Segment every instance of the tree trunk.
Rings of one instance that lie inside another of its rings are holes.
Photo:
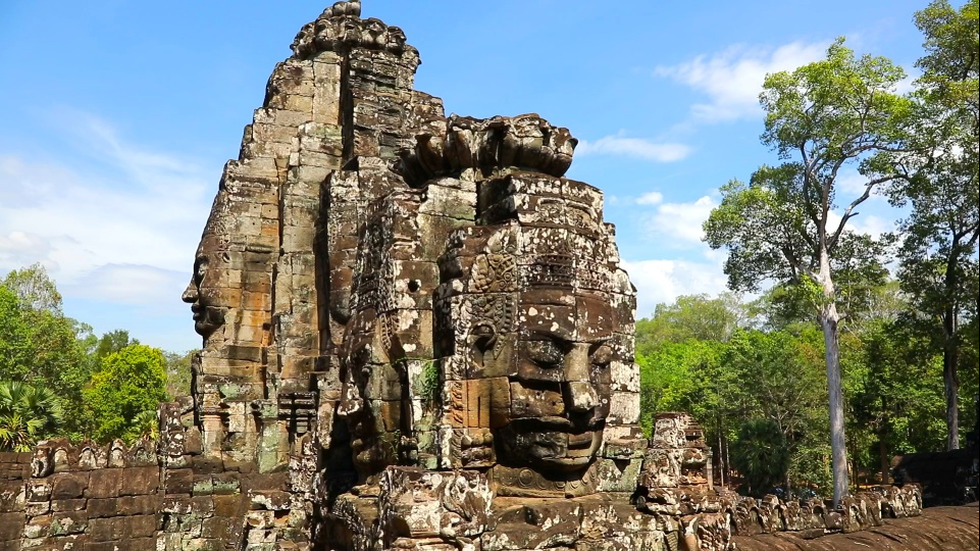
[[[725,483],[725,472],[724,457],[722,439],[722,435],[723,427],[721,422],[719,420],[718,431],[718,451],[719,477],[720,487],[722,488],[726,488]]]
[[[732,484],[731,470],[730,449],[730,442],[726,437],[723,439],[725,447],[725,463],[727,471],[726,472],[729,484]]]
[[[887,448],[884,436],[879,434],[880,483],[883,485],[888,485],[890,480],[890,459],[887,453]]]
[[[947,450],[959,450],[959,433],[958,400],[959,382],[957,373],[958,355],[958,348],[955,318],[952,308],[948,308],[944,314],[943,325],[944,333],[943,368],[944,388],[946,400]]]
[[[942,314],[943,334],[943,366],[944,388],[946,400],[947,449],[951,451],[959,449],[959,433],[958,400],[959,382],[957,374],[959,345],[958,338],[958,312],[953,298],[956,294],[959,285],[957,268],[959,256],[959,238],[954,236],[950,253],[946,260],[944,283],[944,289],[947,302]]]
[[[839,315],[835,304],[835,292],[828,255],[825,250],[821,252],[819,282],[822,288],[825,303],[819,307],[818,320],[824,336],[825,348],[825,356],[828,384],[833,480],[833,503],[835,508],[839,506],[841,499],[848,495],[849,485],[848,466],[845,433],[844,412],[838,334]]]
[[[847,495],[849,487],[844,418],[841,374],[837,333],[837,319],[821,319],[820,323],[823,330],[826,350],[826,365],[828,384],[832,459],[833,481],[834,490],[833,495],[834,506],[837,507],[841,499]]]

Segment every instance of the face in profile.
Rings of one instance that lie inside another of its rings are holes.
[[[196,332],[206,340],[220,327],[224,324],[226,314],[232,305],[227,292],[223,292],[222,278],[228,278],[231,265],[231,256],[229,252],[217,250],[217,243],[212,228],[208,227],[199,246],[194,265],[192,277],[181,298],[186,303],[190,304]]]
[[[381,442],[383,431],[378,413],[372,407],[379,396],[371,396],[371,389],[377,388],[376,377],[383,377],[383,366],[377,363],[376,316],[373,308],[357,312],[351,320],[342,347],[341,353],[344,375],[340,402],[337,413],[346,423],[350,434],[350,441],[353,463],[363,477],[380,471],[388,460]]]

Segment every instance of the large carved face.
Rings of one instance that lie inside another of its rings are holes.
[[[542,470],[575,471],[587,467],[595,457],[601,443],[610,399],[610,364],[614,356],[611,307],[594,293],[574,292],[562,296],[554,289],[522,289],[518,332],[502,336],[513,348],[515,369],[509,377],[509,403],[495,403],[492,407],[502,413],[495,437],[500,462],[509,465],[528,465]],[[506,395],[496,397],[502,402]]]
[[[341,398],[337,413],[345,420],[350,431],[352,458],[355,466],[363,477],[380,471],[387,464],[393,464],[398,445],[395,426],[389,432],[385,430],[384,417],[391,417],[391,412],[386,411],[391,404],[401,405],[395,401],[381,399],[387,397],[399,399],[401,395],[386,396],[390,391],[386,375],[390,375],[391,368],[380,355],[380,348],[376,315],[373,309],[357,311],[348,326],[348,331],[341,350],[341,360],[344,365]]]
[[[611,398],[610,364],[624,359],[619,344],[625,323],[612,305],[613,272],[606,259],[603,236],[568,227],[538,227],[512,224],[474,229],[453,252],[460,280],[452,286],[454,305],[448,309],[456,327],[456,358],[466,363],[467,395],[460,410],[484,409],[479,400],[489,400],[488,418],[497,463],[510,467],[528,467],[543,473],[582,471],[592,463],[600,447]],[[484,424],[469,412],[460,416],[467,431]]]
[[[183,302],[190,303],[196,332],[206,339],[212,335],[224,322],[228,310],[233,306],[227,292],[223,292],[222,278],[228,277],[231,263],[230,252],[220,249],[220,240],[217,236],[215,227],[210,222],[206,228],[197,252],[191,280],[182,295]]]

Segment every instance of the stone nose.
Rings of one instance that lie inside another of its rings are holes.
[[[598,404],[598,397],[589,377],[590,364],[588,344],[576,343],[565,357],[564,366],[564,390],[566,407],[572,412],[581,413],[593,410]]]
[[[597,407],[598,403],[598,396],[592,384],[587,382],[568,382],[566,385],[566,403],[569,411],[579,413],[589,412]]]
[[[197,301],[199,296],[199,293],[194,281],[193,277],[185,289],[181,297],[182,301],[186,303],[193,303]]]

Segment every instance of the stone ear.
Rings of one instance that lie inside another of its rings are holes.
[[[486,353],[494,348],[497,340],[497,332],[494,326],[488,323],[479,323],[471,329],[470,336],[471,352],[473,361],[482,367],[484,361],[484,357]]]

